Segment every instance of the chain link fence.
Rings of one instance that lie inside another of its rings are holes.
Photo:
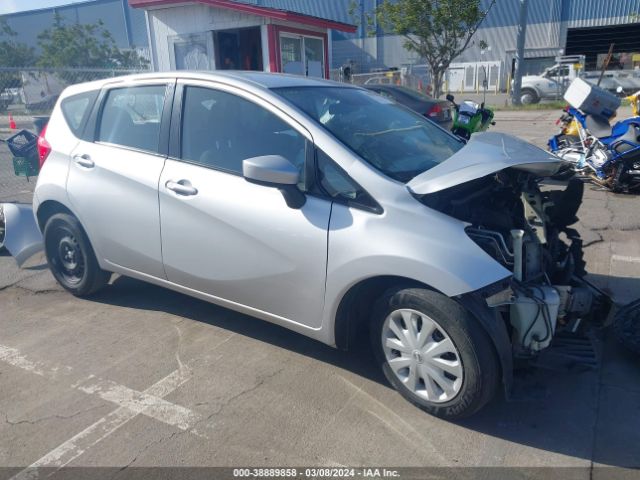
[[[27,176],[35,173],[24,166],[30,163],[29,158],[35,151],[20,144],[33,137],[27,134],[19,134],[23,129],[36,133],[50,114],[61,92],[69,85],[147,71],[143,70],[104,69],[96,68],[69,68],[65,69],[55,68],[17,68],[0,66],[0,202],[30,202],[37,177]],[[10,144],[14,147],[13,149],[18,155],[11,151]]]

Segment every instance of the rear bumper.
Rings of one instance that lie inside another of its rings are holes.
[[[43,249],[43,242],[42,235],[38,227],[31,205],[22,204],[2,203],[4,213],[5,223],[5,231],[4,246],[14,258],[20,267],[30,257]]]

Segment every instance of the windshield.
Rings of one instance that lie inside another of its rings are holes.
[[[407,182],[416,176],[443,162],[464,146],[463,142],[423,117],[385,97],[363,89],[336,87],[286,87],[273,90],[291,102],[318,122],[339,140],[366,161],[386,175],[398,181]]]

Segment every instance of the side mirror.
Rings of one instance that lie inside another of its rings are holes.
[[[280,190],[287,204],[290,208],[299,209],[305,204],[306,198],[304,194],[297,186],[299,179],[299,173],[297,168],[289,161],[285,158],[279,155],[268,155],[264,156],[255,157],[243,160],[243,176],[249,182],[267,187],[276,188]]]
[[[448,100],[448,101],[453,103],[455,99],[455,97],[451,94],[447,94],[446,96],[446,100]]]

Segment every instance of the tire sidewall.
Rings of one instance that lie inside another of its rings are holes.
[[[379,299],[374,307],[372,328],[370,332],[372,345],[376,359],[390,383],[406,399],[415,405],[433,415],[448,419],[457,419],[466,417],[477,411],[494,395],[496,383],[496,373],[497,363],[488,338],[474,317],[461,306],[444,295],[425,289],[408,288],[392,290]],[[430,402],[420,397],[404,386],[389,366],[382,347],[382,330],[385,320],[391,312],[401,308],[413,309],[421,312],[435,320],[448,335],[458,351],[463,368],[463,382],[460,390],[454,398],[446,402],[438,403]]]
[[[56,214],[49,219],[45,226],[43,235],[44,237],[45,253],[50,270],[57,281],[64,289],[75,295],[85,295],[91,291],[93,284],[93,270],[98,268],[93,251],[86,235],[77,219],[71,215],[65,214]],[[60,232],[67,232],[74,236],[77,242],[80,254],[84,263],[84,270],[82,278],[78,283],[70,284],[59,271],[58,260],[56,252],[59,245],[53,243]]]
[[[521,103],[525,105],[530,105],[534,104],[538,102],[538,98],[536,94],[532,91],[530,90],[526,90],[521,93]],[[525,98],[529,98],[531,100],[526,101],[525,102]]]

